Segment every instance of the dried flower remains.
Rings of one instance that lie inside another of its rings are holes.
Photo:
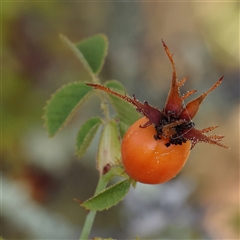
[[[149,119],[145,124],[139,127],[145,128],[151,125],[155,127],[157,133],[153,136],[156,140],[163,138],[168,138],[169,142],[165,145],[168,147],[172,144],[179,145],[189,140],[191,141],[191,149],[199,142],[205,142],[211,144],[217,145],[224,148],[229,148],[220,142],[225,137],[220,135],[213,135],[207,136],[206,133],[210,132],[218,126],[209,127],[201,130],[196,129],[193,121],[192,120],[197,113],[202,102],[208,94],[221,84],[223,76],[206,92],[205,92],[197,98],[191,101],[184,107],[184,100],[197,91],[195,90],[191,90],[181,96],[180,87],[184,84],[187,79],[187,76],[179,81],[178,82],[175,64],[173,60],[173,55],[163,40],[162,42],[166,53],[171,63],[173,69],[171,87],[164,108],[161,110],[150,105],[145,101],[142,103],[136,99],[134,94],[132,98],[126,95],[122,95],[102,85],[96,84],[86,84],[100,90],[101,90],[125,100],[135,106],[137,111],[141,113]]]

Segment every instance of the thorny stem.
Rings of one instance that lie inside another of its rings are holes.
[[[92,228],[93,223],[95,219],[96,213],[98,212],[90,210],[85,220],[81,234],[79,240],[85,240],[89,239],[89,235]],[[105,189],[108,183],[112,177],[116,174],[116,171],[113,167],[109,172],[99,178],[99,181],[95,191],[95,195],[99,193]]]

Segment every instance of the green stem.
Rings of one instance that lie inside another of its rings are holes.
[[[79,240],[87,240],[89,237],[95,217],[97,212],[95,211],[90,210],[85,220],[81,234]],[[98,184],[96,188],[94,196],[95,195],[96,195],[105,189],[107,185],[110,180],[114,175],[116,170],[112,169],[109,172],[102,176],[100,176]],[[103,111],[105,118],[106,123],[109,119],[109,113],[108,104],[107,104],[105,95],[102,93],[100,93],[101,105],[101,107]],[[94,84],[95,83],[100,84],[100,79],[94,74],[92,74],[92,79]]]
[[[87,240],[89,237],[90,232],[95,218],[96,212],[97,211],[90,211],[87,216],[85,221],[81,235],[79,239],[80,240]]]
[[[98,212],[90,210],[88,214],[85,221],[81,234],[79,240],[85,240],[89,239],[89,235],[91,231],[93,223],[95,219],[96,213]],[[115,171],[111,171],[111,169],[109,172],[102,176],[100,176],[98,184],[95,191],[95,195],[99,193],[105,189],[107,185],[110,180],[114,175]]]
[[[99,91],[99,95],[101,102],[101,108],[105,117],[106,122],[108,122],[110,118],[109,113],[108,102],[107,104],[106,94],[102,92]],[[96,84],[101,84],[101,82],[99,78],[96,74],[93,73],[91,74],[92,82]]]

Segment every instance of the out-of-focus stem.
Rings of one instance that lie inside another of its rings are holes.
[[[89,235],[91,231],[94,220],[97,212],[90,210],[88,214],[85,221],[79,240],[85,240],[89,239]],[[100,178],[94,194],[95,195],[99,193],[105,189],[107,185],[110,180],[115,174],[116,171],[113,167],[109,172],[102,176]]]

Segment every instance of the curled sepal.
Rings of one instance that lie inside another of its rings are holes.
[[[116,121],[112,120],[105,125],[101,134],[97,158],[97,167],[100,173],[100,175],[104,174],[106,171],[106,166],[116,165],[119,163],[121,155],[120,150],[120,145],[118,129]]]
[[[199,142],[203,142],[216,145],[223,147],[227,149],[229,149],[230,148],[219,142],[225,137],[223,136],[217,135],[213,135],[207,136],[202,132],[207,132],[211,131],[216,127],[210,127],[210,128],[202,130],[198,130],[194,128],[189,129],[185,134],[184,132],[184,138],[191,141],[191,149]]]
[[[120,202],[125,196],[128,192],[131,186],[131,181],[130,179],[126,179],[111,186],[81,204],[81,206],[87,209],[88,210],[96,211],[100,211],[108,209],[114,206]]]
[[[102,121],[99,117],[95,117],[86,121],[81,127],[77,135],[76,144],[76,152],[79,158],[83,156],[88,148],[94,137],[99,127],[102,123]]]
[[[183,104],[183,101],[181,97],[179,88],[180,88],[187,79],[187,77],[184,78],[178,82],[177,77],[176,69],[175,64],[173,58],[173,53],[172,55],[168,47],[162,39],[162,43],[166,53],[171,63],[173,69],[171,86],[168,95],[165,105],[164,112],[167,114],[171,112],[172,114],[176,116],[181,112]]]
[[[179,118],[182,119],[186,119],[184,120],[189,121],[194,118],[194,117],[197,113],[199,109],[200,105],[204,99],[207,95],[221,84],[223,77],[223,76],[206,92],[205,92],[197,98],[188,103],[181,113],[180,112]]]
[[[102,85],[96,84],[87,84],[87,85],[106,92],[113,95],[125,100],[126,101],[134,105],[135,106],[137,111],[141,113],[148,118],[150,123],[155,125],[158,126],[163,117],[163,116],[162,112],[158,109],[149,105],[148,102],[144,101],[146,102],[142,103],[136,99],[135,95],[131,98],[126,95],[123,95],[118,93],[114,91],[109,88]]]

